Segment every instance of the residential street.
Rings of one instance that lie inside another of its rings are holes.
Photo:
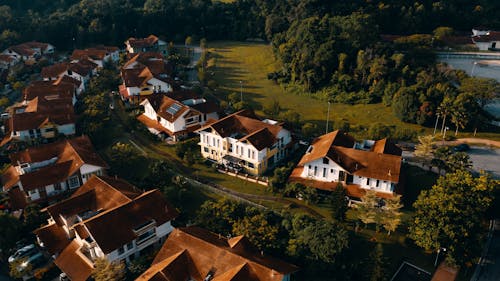
[[[500,221],[497,220],[495,224],[494,229],[493,235],[490,246],[486,255],[484,258],[483,265],[479,272],[476,278],[472,277],[471,281],[496,281],[500,280]]]

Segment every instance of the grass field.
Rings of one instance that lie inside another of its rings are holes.
[[[274,59],[271,46],[263,43],[220,41],[222,42],[209,42],[211,55],[216,58],[216,68],[214,72],[213,79],[218,83],[219,87],[216,92],[216,97],[224,99],[231,93],[238,93],[242,90],[244,100],[249,102],[258,114],[263,114],[262,109],[265,105],[270,104],[276,99],[284,109],[295,111],[301,115],[302,120],[317,124],[322,132],[326,126],[327,103],[314,98],[305,93],[296,94],[297,90],[284,89],[273,81],[267,79],[267,74],[281,68],[280,63]],[[362,126],[366,128],[376,122],[404,129],[409,129],[415,131],[419,134],[431,133],[432,129],[413,124],[405,123],[396,118],[390,108],[380,104],[364,104],[352,105],[335,103],[330,106],[330,119],[334,122],[342,120],[348,121],[353,126]],[[484,137],[496,139],[500,139],[500,134],[493,134],[478,134],[478,137]],[[470,136],[470,134],[463,134],[463,136]]]

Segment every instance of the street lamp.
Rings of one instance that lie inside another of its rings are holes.
[[[442,141],[444,146],[444,144],[447,130],[449,130],[449,128],[450,127],[446,126],[443,133],[443,140]]]
[[[242,82],[242,80],[238,81],[240,82],[240,98],[241,102],[243,102],[242,87],[243,80]]]
[[[438,262],[439,255],[441,251],[445,252],[448,250],[445,248],[442,248],[438,249],[434,265],[435,267],[437,266],[437,262]]]
[[[328,101],[328,105],[327,116],[326,125],[325,134],[329,133],[328,132],[329,122],[330,106],[330,101]]]

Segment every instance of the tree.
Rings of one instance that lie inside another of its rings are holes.
[[[48,216],[46,212],[41,213],[40,208],[40,206],[36,204],[31,204],[27,206],[26,206],[23,212],[23,215],[25,228],[27,232],[31,232],[46,223]]]
[[[94,269],[92,273],[92,277],[96,281],[120,281],[125,280],[125,272],[126,274],[125,265],[123,262],[110,262],[105,258],[100,258],[94,261]]]
[[[380,199],[376,196],[376,191],[372,190],[367,190],[365,194],[361,198],[361,203],[355,205],[358,211],[358,218],[365,224],[365,228],[369,224],[376,223],[378,219],[379,209],[379,205]]]
[[[192,45],[192,42],[193,40],[191,36],[187,36],[189,37],[186,37],[185,41],[185,45],[186,47]]]
[[[479,245],[484,232],[483,224],[486,212],[493,202],[493,191],[500,188],[498,181],[493,180],[487,175],[483,174],[476,179],[468,172],[461,170],[440,177],[435,185],[429,190],[422,191],[417,200],[413,205],[415,212],[414,220],[409,229],[409,237],[414,240],[417,245],[427,250],[439,251],[442,247],[447,249],[447,259],[459,265],[471,261],[478,255],[481,249]]]
[[[219,233],[225,235],[232,233],[234,223],[243,218],[246,214],[246,210],[244,205],[238,202],[226,198],[222,198],[214,202],[212,201],[207,201],[200,206],[196,220],[198,224],[216,233]]]
[[[31,263],[26,263],[23,267],[23,265],[27,260],[27,258],[20,258],[9,264],[9,275],[14,278],[19,279],[20,279],[24,276],[29,274],[32,270],[33,269]]]
[[[447,158],[445,167],[446,167],[447,172],[455,172],[461,170],[466,170],[472,167],[472,162],[468,154],[464,152],[456,152],[454,153],[453,153]]]
[[[398,195],[391,197],[384,200],[385,205],[384,205],[382,214],[382,219],[381,219],[384,229],[388,231],[388,235],[395,231],[399,225],[401,221],[401,216],[402,214],[400,210],[403,206],[401,203],[401,195]]]
[[[381,139],[385,138],[390,137],[391,133],[391,128],[379,122],[377,122],[372,124],[371,124],[369,129],[368,134],[371,139]]]
[[[278,117],[278,116],[282,110],[281,106],[278,100],[277,99],[273,99],[273,100],[270,104],[266,104],[265,109],[264,107],[264,112],[274,118]]]
[[[305,123],[302,127],[302,132],[303,136],[307,139],[311,139],[315,134],[317,130],[317,126],[315,124],[311,123]]]
[[[336,256],[342,252],[348,245],[348,236],[346,230],[339,223],[320,220],[315,220],[315,221],[303,224],[301,229],[296,229],[294,223],[293,235],[293,239],[290,239],[289,251],[291,251],[293,255],[305,251],[311,254],[307,256],[313,260],[320,261],[327,263],[334,263]]]
[[[207,40],[204,38],[203,37],[200,41],[200,48],[203,50],[207,48],[208,48]]]
[[[443,26],[436,28],[433,32],[434,37],[435,37],[438,39],[443,39],[444,37],[451,36],[455,33],[454,32],[453,28],[449,27],[441,27]]]
[[[418,100],[415,94],[414,90],[407,87],[401,87],[395,94],[392,101],[391,105],[394,113],[396,117],[405,122],[411,122],[415,124],[418,110]]]
[[[418,136],[419,143],[416,145],[414,155],[415,153],[415,156],[421,159],[426,163],[432,162],[431,161],[435,147],[434,149],[435,143],[434,136],[430,135],[425,135],[427,136]]]
[[[339,183],[335,188],[329,195],[328,198],[328,202],[330,206],[331,213],[333,218],[338,220],[341,221],[345,220],[347,209],[348,211],[348,205],[349,201],[347,195],[346,189],[344,188],[342,184]]]
[[[22,238],[23,234],[23,225],[19,220],[7,213],[0,211],[0,229],[2,229],[2,235],[0,235],[0,251],[2,255],[6,255],[15,246],[17,241]]]
[[[237,220],[233,225],[232,231],[234,235],[244,235],[254,245],[259,249],[269,251],[267,250],[276,249],[278,245],[277,241],[278,237],[279,228],[275,225],[271,225],[268,221],[268,217],[263,213],[259,213],[252,216],[245,216],[241,219]]]

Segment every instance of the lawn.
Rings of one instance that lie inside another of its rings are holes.
[[[216,58],[216,66],[213,77],[219,86],[215,93],[218,98],[225,99],[229,93],[243,93],[243,99],[249,102],[258,114],[263,114],[262,108],[276,100],[282,108],[295,111],[301,115],[303,121],[315,123],[322,131],[326,124],[326,119],[328,107],[327,103],[314,98],[310,94],[298,92],[296,88],[285,89],[271,80],[266,79],[268,73],[281,69],[280,63],[274,58],[271,46],[263,43],[223,41],[219,42],[209,42],[211,55]],[[342,120],[348,121],[353,126],[361,126],[368,128],[374,121],[404,129],[415,131],[419,134],[431,133],[433,128],[427,128],[414,124],[405,123],[396,118],[389,107],[379,104],[364,104],[352,105],[335,103],[330,106],[330,120],[336,122]],[[496,139],[500,139],[500,134],[490,133],[483,134],[479,132],[478,137],[484,137]],[[463,134],[468,137],[471,134]]]

